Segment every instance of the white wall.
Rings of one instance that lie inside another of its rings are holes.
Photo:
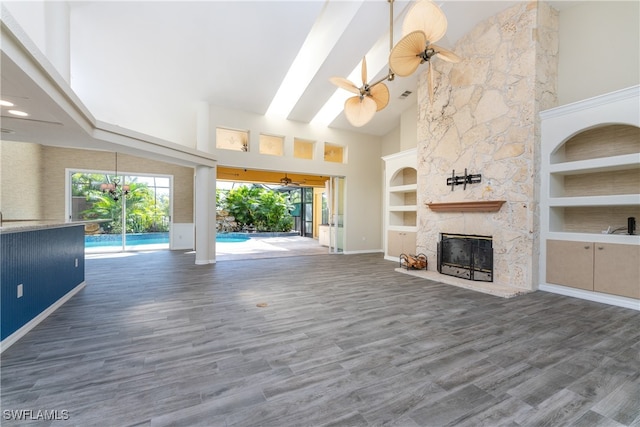
[[[632,86],[640,83],[640,1],[586,1],[576,6],[561,8],[559,16],[559,55],[558,78],[558,102],[562,105]]]
[[[381,156],[385,156],[396,153],[400,151],[401,143],[401,129],[402,125],[400,125],[382,137],[381,146]]]
[[[2,1],[2,6],[6,8],[32,41],[33,41],[41,52],[46,52],[46,30],[45,7],[44,1]]]

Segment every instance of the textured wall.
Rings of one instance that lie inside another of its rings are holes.
[[[65,221],[65,169],[113,171],[115,164],[115,153],[99,151],[63,148],[24,143],[11,143],[4,141],[2,145],[2,180],[0,184],[2,188],[2,211],[5,219],[36,219]],[[118,154],[118,171],[126,173],[173,175],[173,223],[193,223],[193,168],[185,167],[123,154]],[[24,206],[33,203],[35,207]]]
[[[3,141],[0,145],[0,209],[4,220],[19,219],[42,219],[41,204],[41,189],[39,184],[41,180],[41,146],[37,144],[11,142]]]
[[[59,148],[55,147],[43,146],[43,166],[48,182],[55,180],[58,184],[43,194],[43,202],[49,212],[56,214],[54,218],[47,216],[48,219],[64,219],[64,178],[65,168],[81,169],[113,170],[115,166],[115,153],[96,151]],[[190,168],[123,154],[118,154],[118,172],[128,173],[174,175],[173,210],[173,223],[193,223],[193,179],[194,169]]]
[[[557,55],[557,12],[544,3],[531,2],[518,4],[483,22],[458,42],[453,50],[464,59],[456,65],[437,59],[433,62],[435,94],[430,102],[427,86],[426,65],[422,68],[418,89],[418,228],[417,251],[426,253],[434,261],[440,232],[489,235],[494,237],[494,283],[532,290],[536,282],[539,167],[539,148],[540,144],[538,111],[556,105]],[[435,202],[474,201],[479,200],[507,200],[498,213],[434,213],[425,204]],[[462,174],[466,167],[470,173],[482,173],[482,183],[469,185],[464,192],[460,185],[452,191],[445,182],[455,168],[457,175]],[[429,265],[430,269],[437,268],[434,262]]]

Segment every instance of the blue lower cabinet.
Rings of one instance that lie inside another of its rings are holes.
[[[0,256],[1,260],[0,283],[1,310],[0,319],[0,339],[4,340],[59,300],[85,280],[84,235],[84,227],[80,225],[22,231],[16,231],[0,234]]]

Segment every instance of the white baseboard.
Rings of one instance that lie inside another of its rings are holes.
[[[631,298],[607,294],[593,291],[589,291],[552,284],[543,283],[539,285],[539,290],[577,298],[592,301],[640,311],[640,300]]]
[[[362,250],[348,251],[344,251],[343,254],[348,255],[359,254],[378,253],[385,252],[381,249],[376,249],[372,250]]]
[[[0,354],[16,342],[46,318],[54,312],[61,306],[87,285],[84,281],[78,285],[54,303],[15,332],[0,342]]]

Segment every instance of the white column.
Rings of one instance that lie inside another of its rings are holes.
[[[210,235],[208,252],[209,256],[209,263],[216,263],[216,237],[217,233],[216,212],[216,186],[217,168],[209,168],[209,187],[210,191],[209,204],[209,237]]]
[[[196,220],[195,224],[196,234],[195,242],[196,246],[196,264],[200,264],[215,263],[216,211],[215,195],[216,187],[216,169],[208,167],[198,167],[196,170],[196,189],[195,193],[196,213]],[[196,135],[196,149],[201,151],[210,152],[210,109],[209,102],[198,102],[197,108]]]
[[[195,264],[199,265],[208,264],[213,256],[209,254],[211,237],[215,240],[215,236],[210,236],[210,205],[209,196],[210,168],[206,166],[197,166],[195,180],[195,225],[194,229],[195,235],[195,243],[196,255]],[[215,222],[215,211],[213,213]]]
[[[66,82],[70,84],[70,13],[67,1],[44,1],[45,11],[45,52],[47,57],[55,67],[59,74],[63,77]]]

